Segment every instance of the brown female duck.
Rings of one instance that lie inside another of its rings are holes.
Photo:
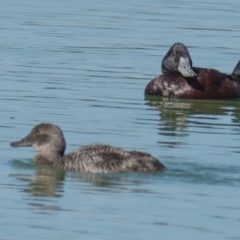
[[[132,171],[135,172],[148,172],[161,171],[166,167],[149,154],[137,151],[126,151],[122,149],[107,145],[95,144],[84,146],[68,154],[64,155],[66,145],[63,133],[59,127],[53,124],[47,123],[41,123],[33,128],[31,132],[26,137],[19,141],[9,144],[13,147],[33,146],[38,152],[33,161],[39,164],[48,166],[54,168],[58,168],[68,170],[96,173],[112,173]]]
[[[198,99],[231,99],[240,97],[240,60],[230,75],[220,72],[214,69],[201,68],[197,67],[192,67],[192,60],[186,46],[181,43],[175,43],[170,49],[164,57],[162,61],[162,75],[158,76],[147,84],[145,91],[145,95],[152,95],[164,97],[171,97]]]

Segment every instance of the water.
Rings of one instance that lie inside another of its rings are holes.
[[[239,2],[233,0],[227,1],[200,1],[196,2],[180,1],[138,1],[132,0],[115,2],[106,0],[94,1],[21,1],[12,0],[2,2],[0,11],[1,29],[0,48],[1,52],[0,63],[1,92],[0,97],[0,121],[1,134],[0,179],[1,196],[0,201],[0,240],[21,239],[160,239],[240,239],[240,209],[239,196],[240,177],[239,148],[240,116],[239,112],[240,104],[238,100],[228,101],[170,100],[144,97],[143,93],[146,85],[154,76],[160,74],[160,63],[163,56],[172,44],[179,41],[188,46],[195,66],[212,67],[230,73],[239,60],[240,49],[239,44]],[[30,148],[11,149],[9,143],[25,136],[33,126],[41,122],[51,122],[60,126],[64,132],[67,143],[67,153],[81,145],[97,142],[115,145],[130,150],[135,149],[149,152],[166,165],[167,169],[164,173],[148,174],[124,174],[102,175],[66,172],[37,166],[32,163],[31,159],[35,152]]]

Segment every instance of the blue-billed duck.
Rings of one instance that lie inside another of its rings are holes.
[[[126,151],[120,148],[101,144],[95,144],[83,146],[72,152],[64,155],[66,144],[63,133],[59,127],[53,124],[47,123],[41,123],[33,128],[27,136],[21,140],[10,144],[13,147],[33,146],[37,151],[37,153],[33,160],[36,163],[54,168],[95,173],[111,173],[126,172],[130,171],[135,172],[152,172],[164,170],[165,166],[149,154],[138,151]]]
[[[192,67],[192,60],[186,46],[181,43],[174,43],[162,60],[162,75],[156,77],[148,83],[145,89],[145,94],[150,95],[173,98],[173,97],[195,99],[231,99],[240,97],[240,60],[230,75],[222,73],[214,69]]]

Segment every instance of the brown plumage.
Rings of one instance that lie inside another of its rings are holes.
[[[192,67],[192,60],[187,48],[181,43],[175,43],[166,54],[162,62],[162,70],[163,74],[157,77],[148,83],[145,89],[145,95],[152,95],[164,97],[172,97],[198,99],[231,99],[240,97],[240,61],[238,62],[231,75],[225,74],[213,69]]]
[[[135,151],[126,151],[122,149],[107,145],[99,144],[95,144],[84,146],[68,154],[64,155],[66,144],[62,131],[58,126],[48,123],[43,123],[34,127],[30,133],[26,137],[19,141],[9,144],[13,147],[32,146],[38,151],[37,155],[33,159],[36,163],[56,168],[86,172],[99,173],[112,173],[132,171],[141,172],[149,172],[160,171],[166,168],[159,161],[150,155],[151,154]]]

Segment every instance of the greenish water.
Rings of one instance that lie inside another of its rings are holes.
[[[1,52],[0,63],[0,124],[1,134],[0,179],[1,196],[0,201],[0,239],[7,240],[12,239],[153,239],[240,239],[239,223],[240,219],[240,164],[239,160],[240,100],[226,101],[171,100],[145,97],[143,93],[146,85],[154,76],[160,74],[160,63],[163,56],[173,43],[179,41],[184,42],[189,48],[194,65],[215,68],[221,71],[230,73],[240,58],[239,8],[240,4],[236,1],[202,1],[196,2],[174,1],[126,1],[114,2],[105,0],[97,1],[20,1],[12,0],[2,2],[0,13],[1,27],[0,48]],[[79,146],[96,142],[110,144],[129,150],[135,149],[149,152],[166,165],[167,169],[164,173],[148,174],[139,174],[133,173],[104,175],[66,172],[37,166],[32,163],[31,159],[35,152],[32,148],[12,149],[9,143],[25,136],[33,126],[41,122],[50,122],[59,125],[64,132],[67,143],[67,152],[72,151]]]

